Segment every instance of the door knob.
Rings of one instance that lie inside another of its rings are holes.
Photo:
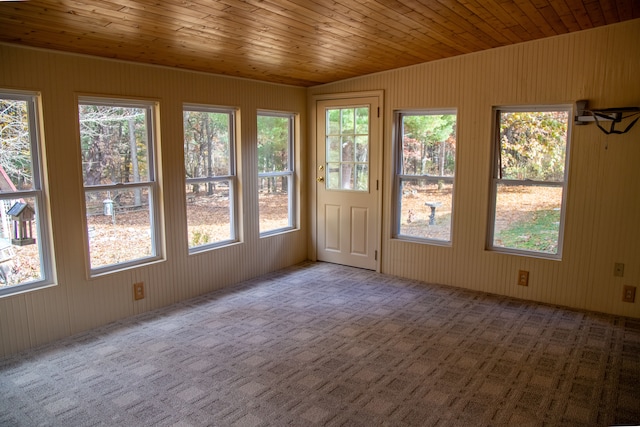
[[[320,176],[321,177],[317,177],[317,182],[324,182],[324,177]]]

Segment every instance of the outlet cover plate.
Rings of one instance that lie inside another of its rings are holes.
[[[142,282],[138,282],[133,285],[134,300],[137,300],[144,299],[145,295],[144,294],[144,283]]]
[[[636,287],[627,285],[626,284],[623,288],[623,296],[622,301],[625,302],[634,303],[635,301]]]
[[[528,286],[529,272],[530,271],[520,270],[519,269],[518,278],[518,285],[523,286]]]

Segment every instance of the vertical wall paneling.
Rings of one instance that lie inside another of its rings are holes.
[[[640,317],[640,301],[633,304],[621,302],[622,284],[640,285],[640,182],[637,175],[640,150],[638,125],[626,135],[605,136],[593,125],[574,127],[571,144],[563,255],[561,261],[493,253],[484,250],[489,204],[492,107],[498,105],[570,104],[580,99],[588,99],[594,108],[640,106],[640,83],[637,78],[640,73],[640,19],[627,22],[390,71],[311,88],[307,93],[314,95],[354,91],[384,90],[386,105],[384,142],[386,156],[391,156],[393,110],[409,108],[433,108],[452,107],[458,109],[457,156],[453,245],[449,248],[390,239],[390,224],[383,226],[382,272],[390,274],[556,304],[636,317]],[[529,287],[516,286],[518,269],[530,270]],[[615,261],[626,263],[624,279],[613,278],[612,269]],[[386,162],[384,182],[391,186],[392,164]],[[391,213],[390,188],[386,191],[383,213]]]
[[[41,93],[42,113],[53,241],[56,260],[57,286],[0,299],[0,356],[9,354],[191,297],[302,261],[306,256],[308,230],[304,228],[280,235],[258,239],[255,111],[259,108],[300,113],[301,135],[306,137],[306,89],[130,63],[0,44],[0,88],[36,91]],[[80,169],[76,101],[78,95],[137,98],[157,102],[159,120],[157,124],[159,181],[162,191],[162,215],[165,260],[148,265],[88,279],[85,264],[82,174]],[[240,216],[242,241],[237,244],[190,256],[187,250],[183,154],[182,103],[199,103],[239,108],[240,120],[238,158]],[[132,284],[144,281],[146,297],[138,301],[133,301]],[[304,201],[306,191],[302,190],[297,198]]]

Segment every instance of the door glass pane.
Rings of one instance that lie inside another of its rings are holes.
[[[361,191],[366,191],[368,188],[368,165],[364,164],[356,164],[355,169],[355,189]]]
[[[326,129],[327,133],[325,137],[326,155],[326,177],[325,181],[326,189],[356,191],[369,191],[369,185],[369,107],[363,106],[338,109],[326,109]]]
[[[340,163],[327,163],[326,182],[326,189],[341,189],[340,168]]]
[[[354,159],[354,148],[353,137],[349,136],[345,137],[342,137],[342,162],[352,162]]]
[[[361,107],[356,109],[356,134],[369,134],[369,107]]]
[[[355,162],[368,162],[368,135],[363,136],[356,136],[355,153]]]
[[[328,136],[327,139],[327,161],[331,162],[334,161],[340,161],[340,153],[341,149],[340,144],[340,137],[336,136]]]
[[[348,109],[341,109],[341,134],[350,134],[354,133],[354,110],[350,108]]]
[[[342,182],[341,189],[346,190],[354,190],[354,163],[343,163],[341,166],[341,180]]]

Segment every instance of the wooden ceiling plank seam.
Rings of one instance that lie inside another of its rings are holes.
[[[84,42],[95,40],[97,43],[93,45],[103,52],[107,51],[112,52],[108,57],[110,58],[134,61],[142,57],[154,64],[162,64],[162,62],[157,60],[156,56],[165,57],[166,53],[153,54],[155,53],[153,46],[140,46],[144,52],[141,52],[135,55],[124,55],[120,54],[114,49],[120,46],[113,46],[113,41],[95,37],[90,34],[83,34]],[[208,57],[208,62],[215,60],[222,59],[226,60],[233,59],[243,59],[246,55],[234,55],[226,53],[218,58],[218,55]],[[161,44],[166,48],[171,48],[171,40],[160,40],[154,38],[148,41],[156,45]],[[89,48],[84,48],[81,53],[92,55],[96,55],[95,49]],[[124,32],[119,38],[124,45],[129,39]],[[352,75],[355,71],[351,69],[346,69],[342,72],[348,72]],[[47,47],[55,46],[59,46],[54,43],[49,43]],[[46,39],[51,40],[56,39],[48,35]],[[251,62],[255,64],[261,62],[254,59]],[[175,58],[180,58],[185,55],[176,55]],[[56,38],[60,38],[60,33],[56,33]],[[340,68],[332,65],[332,69],[338,69]],[[133,53],[134,49],[126,49]],[[313,67],[318,68],[317,64],[313,64]],[[16,28],[21,28],[19,22]],[[209,70],[209,68],[202,68],[202,70]],[[265,65],[271,65],[267,62],[264,62]],[[304,67],[299,69],[304,72]],[[35,46],[39,48],[45,46]],[[49,28],[47,25],[43,28]],[[66,37],[62,40],[68,40]],[[0,16],[0,23],[2,21]]]
[[[160,1],[152,0],[137,0],[133,1],[127,0],[107,0],[111,3],[119,5],[123,7],[139,10],[145,13],[152,14],[157,16],[168,15],[167,5],[174,4],[169,0],[164,0]],[[198,19],[204,19],[210,12],[202,12],[194,8],[188,8],[177,5],[174,6],[173,15],[179,10],[180,11],[179,16],[186,16]]]
[[[389,12],[393,10],[386,8],[381,2],[374,2],[377,6],[376,12],[380,14],[380,19],[386,20],[390,20],[390,22],[397,22],[401,23],[407,22],[403,16],[399,20],[396,15],[390,16]],[[429,38],[428,43],[438,42],[427,33],[424,32],[424,26],[409,18],[409,22],[413,23],[414,30],[408,34],[418,33]],[[479,38],[474,35],[472,42],[476,44],[478,49],[482,49],[486,48],[486,43],[483,41],[478,43]],[[494,43],[494,47],[502,45],[497,40],[490,36]],[[468,27],[478,31],[482,31],[475,25],[471,25]],[[355,0],[359,3],[364,4],[370,4],[370,2],[361,0]],[[407,8],[406,15],[414,10],[410,8]],[[480,18],[476,17],[476,21],[480,22]]]
[[[551,6],[562,21],[565,26],[570,32],[579,31],[582,29],[581,25],[579,24],[571,10],[565,1],[566,0],[557,0],[550,3]]]
[[[52,23],[50,25],[56,28],[60,28],[59,21],[75,21],[84,26],[86,26],[88,17],[82,16],[72,13],[65,9],[60,9],[53,7],[40,7],[34,3],[28,2],[20,2],[14,7],[12,13],[6,14],[0,7],[0,16],[13,15],[22,20],[28,25],[28,19],[32,16],[40,16],[42,20]],[[111,20],[103,20],[100,26],[104,26],[111,22]],[[4,30],[0,28],[0,34]]]
[[[313,18],[318,20],[314,31],[319,32],[321,27],[323,33],[317,33],[321,35],[328,34],[334,36],[339,39],[343,39],[352,45],[354,39],[359,43],[369,46],[372,52],[382,49],[391,53],[400,51],[404,51],[418,58],[423,56],[423,52],[410,49],[404,45],[387,40],[376,40],[371,37],[367,37],[357,30],[352,25],[345,28],[339,27],[333,22],[329,22],[325,16],[321,16]],[[267,1],[262,1],[261,4],[266,5],[270,3]],[[318,21],[322,18],[322,22]],[[354,24],[351,20],[350,24]],[[324,24],[323,28],[320,24]]]
[[[229,43],[233,46],[236,39],[227,35],[223,40],[210,40],[217,42]],[[256,44],[262,47],[266,48],[270,48],[273,46],[261,43],[259,39],[253,38],[247,40],[256,40]],[[175,26],[180,27],[179,30],[186,28],[188,27],[183,22]],[[247,33],[252,33],[250,32],[244,31],[244,33],[236,34],[233,36],[245,36],[246,38]],[[141,14],[142,10],[133,9],[136,15]],[[156,17],[157,18],[152,18],[151,22],[157,21],[160,19]],[[225,33],[223,31],[218,32],[219,36],[221,36]],[[289,50],[289,46],[281,48],[285,50]],[[207,29],[201,29],[201,31],[208,31],[208,27]],[[203,22],[204,23],[199,23],[196,25],[207,24]],[[139,19],[146,19],[141,16]],[[237,27],[228,27],[231,28],[237,29]],[[260,36],[264,36],[263,32]],[[161,36],[161,33],[156,35]],[[222,20],[218,20],[219,23]],[[150,28],[148,31],[152,31]],[[246,25],[244,28],[247,29]],[[239,32],[241,30],[236,30]]]
[[[519,40],[517,36],[510,31],[493,15],[487,10],[476,2],[472,0],[470,1],[460,0],[459,4],[471,13],[479,18],[478,22],[475,25],[479,30],[491,35],[501,46],[515,43]]]
[[[599,26],[606,25],[606,20],[599,2],[601,0],[584,0],[584,5],[588,15],[589,15],[590,19],[594,26]]]
[[[563,21],[553,8],[548,4],[538,9],[538,11],[555,31],[558,34],[566,34],[569,30],[565,25]]]
[[[581,30],[593,28],[593,23],[582,1],[583,0],[566,0],[569,7],[572,13],[576,20],[580,25]]]
[[[478,43],[478,40],[474,40],[473,37],[470,38],[463,36],[463,31],[457,32],[437,22],[437,20],[441,15],[429,7],[430,0],[411,0],[411,4],[415,4],[414,11],[406,15],[411,17],[424,26],[423,32],[433,38],[450,46],[458,52],[467,53],[475,50],[470,46],[476,46],[480,51],[488,48],[484,42]],[[461,38],[463,42],[459,41]]]
[[[546,37],[551,37],[559,34],[551,28],[548,23],[545,19],[539,12],[537,8],[532,4],[530,0],[515,0],[516,5],[524,14],[528,19],[531,24],[537,27],[539,36],[536,37],[536,39]]]
[[[600,4],[605,20],[606,25],[612,24],[620,21],[620,19],[616,5],[616,0],[600,0]]]
[[[619,20],[632,19],[633,15],[632,11],[633,5],[634,0],[619,0],[614,2],[617,12]],[[638,8],[640,9],[640,4],[639,3]]]
[[[496,11],[502,10],[499,6],[489,10],[489,6],[486,6],[487,2],[486,1],[470,0],[461,0],[461,3],[465,4],[465,7],[475,11],[479,14],[481,13],[486,16],[485,20],[486,24],[490,26],[509,40],[508,44],[518,43],[522,41],[521,36],[517,34],[509,28],[501,18],[502,17],[493,13]]]
[[[411,44],[404,42],[400,36],[403,33],[397,32],[395,37],[386,37],[374,39],[376,37],[381,37],[380,30],[372,27],[365,23],[361,22],[354,18],[349,18],[344,15],[339,14],[335,14],[335,21],[332,21],[334,14],[328,14],[331,16],[323,15],[315,19],[321,20],[325,26],[321,29],[334,34],[336,27],[333,22],[340,22],[347,25],[347,28],[351,36],[359,37],[366,41],[368,44],[373,41],[372,50],[377,50],[382,44],[391,49],[392,52],[405,51],[419,58],[424,58],[424,49],[417,50]],[[300,12],[304,13],[304,6],[308,6],[314,2],[309,1],[303,1],[303,6],[298,5]],[[414,45],[419,47],[419,44]]]
[[[501,1],[498,6],[506,11],[510,18],[506,22],[512,22],[514,25],[510,28],[517,28],[518,33],[522,34],[522,42],[538,39],[543,37],[543,34],[537,26],[531,22],[523,11],[516,5],[514,1],[511,0],[507,1]]]
[[[433,3],[434,5],[438,5],[439,13],[447,19],[464,28],[468,34],[472,34],[478,37],[477,32],[478,30],[490,39],[483,41],[487,47],[485,49],[497,47],[501,45],[498,39],[502,38],[497,32],[489,27],[484,27],[490,31],[481,30],[478,25],[481,21],[480,17],[475,14],[469,9],[459,2],[452,2],[440,0]],[[493,37],[497,34],[497,38]]]
[[[364,59],[370,57],[370,53],[364,52],[361,54],[358,52],[354,53],[353,46],[353,41],[354,36],[349,35],[350,39],[336,37],[332,39],[333,41],[332,51],[339,50],[344,51],[344,53],[354,57],[362,57]],[[365,51],[377,51],[378,46],[375,40],[356,37],[362,42],[369,46]],[[249,27],[252,22],[236,18],[238,23],[243,24],[244,28]],[[415,58],[415,56],[410,50],[405,48],[402,52]],[[308,49],[316,49],[322,46],[314,45],[308,45]],[[288,39],[292,38],[291,37],[290,33],[284,33],[284,36]],[[396,48],[392,50],[387,49],[388,53],[397,52]],[[300,35],[295,35],[294,40],[300,40]],[[289,49],[291,45],[287,42],[285,49]],[[272,26],[271,30],[273,33],[276,26]],[[279,32],[284,30],[275,30]]]

